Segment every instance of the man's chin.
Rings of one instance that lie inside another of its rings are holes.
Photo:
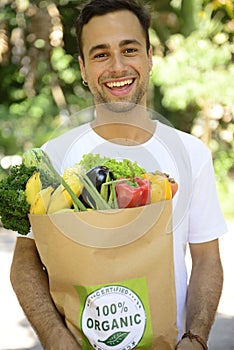
[[[126,101],[122,102],[123,101],[119,102],[115,102],[107,103],[104,104],[105,108],[109,110],[110,111],[117,113],[121,113],[128,112],[132,110],[136,107],[136,104],[131,102]]]

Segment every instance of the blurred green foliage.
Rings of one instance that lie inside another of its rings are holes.
[[[176,1],[172,2],[181,24],[176,33],[172,33],[158,50],[158,44],[162,42],[157,37],[157,31],[153,33],[156,53],[154,57],[154,63],[151,80],[155,88],[155,106],[161,109],[161,113],[167,116],[174,126],[183,130],[189,132],[202,139],[212,150],[217,178],[224,186],[228,176],[232,176],[234,169],[234,96],[233,91],[234,83],[234,44],[233,40],[234,26],[234,5],[232,1]],[[186,28],[185,24],[191,16],[193,21]]]
[[[212,150],[217,178],[222,179],[233,173],[234,163],[233,141],[234,137],[234,96],[233,91],[234,83],[234,6],[232,0],[159,0],[155,1],[146,1],[152,9],[152,24],[150,32],[154,55],[154,64],[149,92],[149,105],[168,119],[173,125],[202,139]],[[64,0],[51,1],[47,0],[0,0],[0,120],[1,124],[0,135],[0,161],[7,155],[21,154],[29,148],[40,146],[72,115],[87,107],[92,105],[92,98],[87,88],[83,87],[77,58],[76,41],[74,25],[80,7],[84,1]],[[80,119],[80,124],[86,121]]]
[[[0,118],[1,122],[0,139],[0,159],[6,155],[20,154],[27,149],[33,146],[37,147],[44,143],[54,131],[64,120],[68,116],[91,104],[91,97],[87,91],[82,88],[76,50],[76,39],[74,33],[74,23],[78,13],[77,2],[71,1],[21,1],[17,1],[0,1],[0,75],[1,79],[0,90]]]

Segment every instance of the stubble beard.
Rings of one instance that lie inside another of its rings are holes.
[[[128,96],[120,98],[116,98],[115,102],[110,97],[100,93],[99,91],[94,92],[93,94],[94,100],[96,104],[102,104],[106,107],[105,108],[112,112],[119,113],[129,112],[130,111],[136,107],[136,105],[142,104],[142,100],[147,91],[148,83],[148,81],[141,84],[133,95],[129,97]]]

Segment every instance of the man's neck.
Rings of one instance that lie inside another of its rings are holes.
[[[132,145],[143,144],[153,136],[155,129],[156,124],[151,120],[148,113],[146,109],[140,106],[133,109],[129,111],[125,112],[118,113],[114,112],[104,109],[97,109],[97,115],[95,119],[91,124],[92,128],[99,136],[114,143],[126,145]]]

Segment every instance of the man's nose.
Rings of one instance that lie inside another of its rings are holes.
[[[113,72],[117,72],[125,70],[126,66],[126,64],[124,56],[120,54],[114,54],[112,57],[110,68],[111,71]]]

